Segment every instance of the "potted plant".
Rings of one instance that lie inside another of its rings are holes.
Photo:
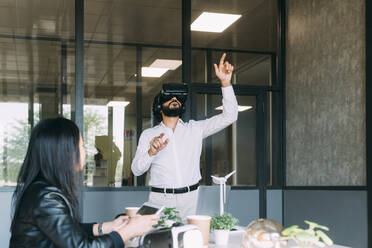
[[[238,220],[228,213],[224,213],[223,215],[216,214],[212,216],[210,227],[212,231],[213,229],[215,240],[215,244],[218,245],[227,245],[230,231],[235,225],[238,221]]]
[[[296,243],[298,247],[303,248],[309,248],[314,246],[312,245],[316,245],[319,247],[323,247],[326,245],[331,246],[333,242],[322,230],[326,231],[330,231],[328,227],[320,225],[316,223],[305,220],[304,222],[310,226],[306,229],[302,229],[295,225],[289,227],[285,229],[281,232],[282,238],[280,239],[284,240],[293,239]],[[323,229],[321,230],[315,230],[316,229]]]

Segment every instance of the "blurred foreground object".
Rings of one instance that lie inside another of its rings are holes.
[[[328,227],[320,225],[316,223],[305,220],[304,222],[309,225],[309,229],[302,229],[295,225],[289,227],[285,229],[281,232],[282,236],[281,240],[286,240],[293,239],[296,243],[299,248],[305,248],[312,247],[315,245],[319,247],[325,247],[325,245],[333,245],[333,242],[322,230],[330,231]],[[323,229],[321,230],[315,230],[316,229]]]
[[[250,223],[247,228],[246,232],[243,238],[242,247],[245,248],[280,248],[282,244],[283,246],[286,245],[286,241],[280,241],[280,234],[283,228],[279,223],[273,220],[269,219],[259,219]]]

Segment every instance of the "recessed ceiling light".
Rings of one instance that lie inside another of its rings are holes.
[[[231,14],[214,13],[208,12],[203,12],[191,25],[191,29],[192,31],[213,32],[222,32],[233,23],[241,17],[241,15]]]
[[[244,106],[238,105],[238,111],[241,112],[254,108],[251,106]],[[223,106],[218,106],[220,107],[215,108],[215,110],[223,110]]]
[[[149,66],[152,68],[166,68],[170,70],[174,70],[178,68],[182,63],[182,60],[178,60],[162,59],[157,59]]]
[[[168,71],[168,68],[160,68],[146,67],[142,67],[142,77],[154,77],[158,78],[162,76],[164,73]]]
[[[107,104],[107,106],[112,107],[125,107],[131,102],[127,101],[109,101]]]

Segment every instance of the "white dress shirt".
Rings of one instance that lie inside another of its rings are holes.
[[[208,119],[197,121],[191,120],[185,123],[180,118],[174,131],[162,123],[152,128],[147,129],[141,134],[135,156],[131,166],[132,171],[134,175],[139,176],[143,174],[150,168],[150,178],[149,185],[162,188],[176,188],[190,186],[199,182],[201,178],[200,171],[200,159],[202,148],[202,140],[207,137],[220,131],[237,120],[238,112],[238,104],[232,86],[222,87],[222,94],[223,112]],[[155,137],[161,135],[159,134],[164,133],[163,141],[169,139],[168,144],[154,156],[149,156],[148,151],[150,147],[150,141]]]

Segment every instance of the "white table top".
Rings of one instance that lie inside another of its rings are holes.
[[[229,242],[228,246],[223,246],[223,248],[237,248],[241,248],[241,245],[242,241],[245,231],[237,230],[239,231],[231,231],[229,235]],[[221,246],[218,246],[214,244],[213,232],[210,235],[210,241],[208,247],[209,248],[222,248]],[[333,245],[331,246],[326,246],[326,248],[351,248],[349,247],[337,245]],[[290,241],[286,247],[288,248],[292,247],[294,248],[296,247],[295,243]],[[319,248],[316,246],[314,246],[314,248]]]

